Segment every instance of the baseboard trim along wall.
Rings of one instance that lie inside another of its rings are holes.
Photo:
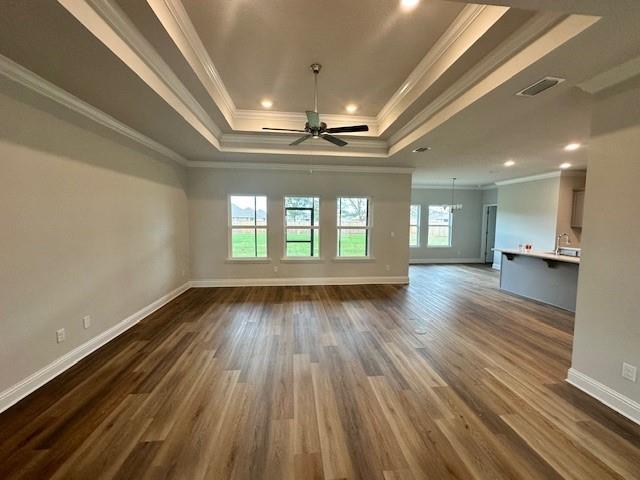
[[[266,278],[210,279],[194,280],[190,282],[191,287],[233,287],[256,286],[293,286],[316,285],[341,285],[384,284],[409,284],[409,276],[380,276],[378,277],[326,277],[288,278]]]
[[[492,267],[494,270],[498,270],[498,272],[501,268],[500,264],[496,263],[494,263],[493,262]]]
[[[570,367],[568,373],[567,382],[634,422],[640,425],[640,404],[605,385],[582,373]]]
[[[117,324],[67,353],[13,386],[0,393],[0,412],[4,411],[31,393],[56,377],[105,344],[117,337],[149,315],[165,305],[190,288],[190,282],[186,283],[165,295],[126,318]]]
[[[481,258],[446,258],[442,259],[436,258],[431,258],[429,259],[410,259],[408,264],[415,264],[413,265],[424,264],[447,264],[470,263],[485,263]]]

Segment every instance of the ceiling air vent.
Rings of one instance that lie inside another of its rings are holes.
[[[427,151],[431,150],[431,147],[419,147],[413,150],[414,153],[418,153]]]
[[[518,92],[516,95],[521,96],[525,96],[530,97],[535,96],[541,93],[546,90],[555,86],[564,81],[566,79],[555,77],[545,77],[532,85]]]

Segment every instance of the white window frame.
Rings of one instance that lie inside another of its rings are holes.
[[[427,248],[452,248],[453,244],[453,216],[451,210],[449,209],[448,239],[449,241],[448,245],[433,245],[429,244],[429,232],[431,227],[443,227],[446,225],[432,225],[430,220],[431,214],[431,207],[447,207],[447,204],[428,204],[427,219]]]
[[[322,199],[320,195],[312,195],[292,194],[290,195],[284,195],[282,200],[283,228],[283,253],[282,260],[287,261],[322,261],[322,254],[320,238],[320,224]],[[286,198],[307,198],[318,199],[318,225],[306,226],[287,226],[286,208]],[[310,229],[313,237],[314,231],[318,231],[318,244],[319,242],[318,256],[287,256],[287,230],[299,230],[301,229]]]
[[[421,204],[416,204],[412,203],[410,204],[409,221],[409,244],[410,248],[419,248],[421,244],[421,234],[420,230],[421,220],[421,215],[422,211]],[[411,224],[411,207],[418,207],[417,218],[417,224]],[[416,244],[414,245],[411,244],[411,227],[416,227],[417,232],[416,239]]]
[[[336,198],[336,206],[335,210],[336,218],[336,255],[335,259],[340,260],[368,260],[372,259],[372,230],[373,226],[372,203],[372,197],[359,195],[342,195],[337,197]],[[339,224],[340,218],[339,211],[340,199],[345,198],[363,198],[367,200],[367,226],[342,226]],[[364,256],[340,256],[340,230],[366,230],[366,251]]]
[[[268,234],[269,215],[268,208],[269,198],[267,194],[249,193],[234,193],[232,194],[228,194],[227,202],[228,232],[227,236],[228,250],[227,260],[234,262],[270,262]],[[232,209],[231,198],[235,196],[254,197],[265,197],[266,201],[266,221],[265,225],[257,225],[257,220],[254,219],[254,226],[246,225],[232,225]],[[257,237],[257,229],[265,229],[266,233],[266,256],[262,257],[255,256],[251,257],[233,257],[232,235],[234,229],[254,229],[256,232],[256,239]]]

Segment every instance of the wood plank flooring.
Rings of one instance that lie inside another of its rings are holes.
[[[640,428],[562,381],[570,364],[573,318],[569,313],[498,292],[496,273],[481,266],[422,266],[411,268],[411,285],[192,289],[0,416],[0,479],[70,479],[126,478],[233,479],[599,479],[640,478]]]

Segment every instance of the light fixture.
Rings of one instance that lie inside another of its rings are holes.
[[[261,102],[262,107],[268,109],[269,109],[273,106],[273,102],[269,99],[263,99]]]
[[[456,204],[455,201],[455,181],[458,179],[455,177],[452,178],[451,200],[451,204],[449,205],[448,205],[450,213],[452,214],[456,213],[461,212],[463,208],[462,204]]]
[[[582,144],[578,143],[570,143],[564,147],[564,150],[567,151],[574,151],[580,148]]]
[[[418,5],[419,1],[420,0],[401,0],[401,4],[402,8],[406,10],[410,10],[414,8]]]
[[[431,147],[427,146],[425,147],[418,147],[411,151],[414,153],[420,153],[431,150]]]
[[[504,166],[507,167],[511,167],[511,166],[515,165],[515,161],[511,160],[507,160],[509,161],[504,162]]]
[[[357,105],[353,104],[347,104],[345,108],[348,113],[354,113],[356,112],[358,108]]]
[[[568,169],[572,166],[571,163],[562,163],[559,167],[559,168],[565,170],[563,169]]]

